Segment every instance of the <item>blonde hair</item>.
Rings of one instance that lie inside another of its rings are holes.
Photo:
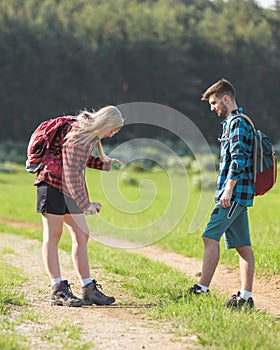
[[[110,132],[117,132],[123,127],[124,121],[120,111],[114,106],[106,106],[95,112],[82,111],[77,117],[78,122],[77,126],[74,126],[71,131],[67,134],[66,139],[71,140],[73,139],[75,143],[78,142],[88,147],[92,146],[96,142],[99,155],[102,161],[107,162],[107,157],[104,152],[100,138],[101,138],[106,134]]]

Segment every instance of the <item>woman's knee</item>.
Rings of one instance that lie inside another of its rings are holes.
[[[43,243],[45,244],[49,244],[58,245],[61,238],[62,232],[60,231],[54,231],[44,230],[43,233]]]
[[[80,231],[78,232],[72,231],[71,234],[73,244],[82,245],[87,245],[89,238],[89,232]]]
[[[46,242],[58,243],[60,240],[62,234],[63,226],[63,216],[61,216],[50,214],[44,214],[42,215],[43,227],[43,240]]]

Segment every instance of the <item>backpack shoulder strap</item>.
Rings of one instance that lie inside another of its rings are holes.
[[[254,132],[254,134],[256,134],[256,130],[253,122],[250,117],[249,117],[246,115],[242,113],[243,114],[238,114],[233,116],[228,120],[227,125],[224,136],[227,138],[228,138],[229,134],[230,126],[232,121],[238,117],[241,117],[248,121],[252,128]]]
[[[240,117],[244,118],[247,122],[248,121],[251,126],[253,130],[254,135],[253,154],[253,170],[254,180],[254,184],[256,183],[257,167],[257,141],[256,130],[253,122],[250,117],[242,113],[233,116],[228,120],[227,125],[225,132],[224,137],[228,138],[229,134],[230,127],[231,123],[235,118]]]

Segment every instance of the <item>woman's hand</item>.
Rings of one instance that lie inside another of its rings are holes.
[[[108,161],[111,167],[111,169],[117,170],[121,170],[124,166],[124,164],[119,160],[115,158],[110,158]]]
[[[101,209],[102,206],[100,202],[92,202],[88,208],[85,212],[87,215],[93,215],[97,213],[100,213]]]

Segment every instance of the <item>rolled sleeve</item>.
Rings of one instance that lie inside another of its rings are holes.
[[[96,169],[98,170],[109,171],[111,170],[111,166],[109,162],[103,162],[99,156],[90,156],[87,161],[86,164],[87,167],[90,168]]]
[[[238,181],[245,169],[246,164],[250,155],[251,150],[250,149],[250,143],[247,138],[248,132],[246,124],[243,120],[236,119],[233,123],[229,137],[230,141],[230,146],[231,162],[229,166],[228,179],[236,180]]]
[[[77,203],[82,210],[86,210],[90,205],[88,194],[86,187],[84,175],[84,168],[85,168],[87,152],[81,144],[75,143],[72,141],[67,141],[63,146],[62,152],[63,168],[63,191],[66,195],[70,195]]]

